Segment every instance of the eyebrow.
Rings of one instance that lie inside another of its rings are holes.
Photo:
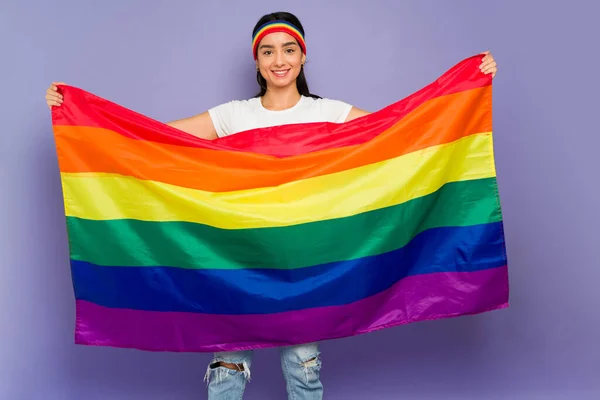
[[[282,47],[285,47],[294,45],[298,45],[298,43],[294,42],[287,42],[283,44]],[[273,48],[276,46],[264,44],[260,46],[259,49],[268,48]]]

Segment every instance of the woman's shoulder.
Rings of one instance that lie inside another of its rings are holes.
[[[254,98],[244,99],[234,99],[221,104],[216,107],[241,107],[239,108],[256,107],[259,103],[260,105],[260,98],[256,97],[252,97]]]
[[[325,97],[316,98],[312,97],[306,97],[306,101],[310,108],[312,108],[319,117],[321,119],[333,122],[344,122],[352,109],[352,105],[344,101]]]
[[[323,97],[316,97],[304,96],[304,100],[307,105],[324,109],[329,109],[333,108],[335,109],[352,107],[352,105],[345,101],[333,98]]]
[[[319,110],[321,114],[327,118],[335,121],[336,122],[347,122],[360,117],[370,114],[370,112],[360,109],[345,101],[331,98],[311,98],[312,106]]]
[[[306,96],[302,96],[305,97],[309,101],[318,104],[348,104],[348,103],[342,100],[337,99],[333,98],[317,96],[316,97]]]
[[[257,98],[252,98],[248,99],[236,99],[225,102],[215,106],[210,109],[209,112],[214,113],[218,113],[235,114],[241,112],[248,111],[252,111],[258,109],[260,105],[260,100]]]

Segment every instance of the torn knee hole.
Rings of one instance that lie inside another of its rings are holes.
[[[306,368],[310,368],[317,367],[318,365],[318,361],[317,357],[314,357],[310,359],[301,363],[302,366]]]
[[[245,369],[243,364],[226,363],[224,362],[219,361],[211,364],[210,367],[213,369],[220,367],[222,367],[233,370],[243,372]]]
[[[234,363],[230,363],[214,360],[216,361],[211,362],[207,368],[204,380],[209,384],[212,376],[216,376],[216,382],[217,384],[228,378],[233,375],[238,373],[242,374],[247,381],[250,381],[250,369],[248,363],[245,361],[239,364]],[[237,372],[229,372],[226,370],[235,371]],[[219,369],[222,367],[223,369]]]

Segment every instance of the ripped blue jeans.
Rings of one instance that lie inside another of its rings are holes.
[[[281,367],[286,383],[286,388],[289,400],[321,400],[323,396],[323,386],[320,380],[321,361],[319,355],[318,344],[312,343],[281,348],[280,353]],[[228,352],[216,353],[207,370],[205,379],[208,383],[208,400],[238,400],[242,399],[246,384],[250,379],[250,370],[253,351],[241,351],[239,352]],[[236,365],[236,369],[220,366],[219,362]]]

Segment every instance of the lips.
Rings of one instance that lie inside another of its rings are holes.
[[[279,78],[283,78],[284,77],[289,73],[290,69],[285,69],[287,70],[271,70],[272,74]]]

